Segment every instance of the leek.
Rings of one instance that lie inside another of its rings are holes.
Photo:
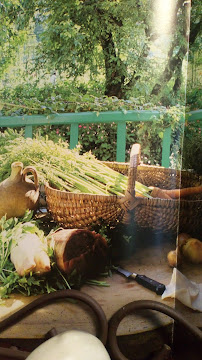
[[[101,195],[111,195],[124,196],[127,187],[128,177],[110,168],[105,164],[95,158],[91,153],[86,153],[80,156],[78,149],[69,150],[67,144],[63,142],[55,143],[47,139],[26,139],[21,135],[14,138],[9,134],[5,133],[2,145],[4,147],[0,154],[0,182],[9,176],[12,162],[17,161],[21,161],[25,166],[34,166],[38,173],[40,183],[48,183],[56,189],[77,193],[85,193]],[[135,190],[138,195],[150,198],[151,189],[137,181]],[[1,137],[0,140],[1,145]]]

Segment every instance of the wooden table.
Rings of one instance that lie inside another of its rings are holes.
[[[9,339],[41,339],[50,329],[54,327],[60,332],[70,329],[77,329],[89,331],[91,333],[96,333],[96,322],[92,315],[91,310],[85,305],[80,306],[76,303],[62,300],[56,303],[47,305],[46,307],[38,309],[16,324],[1,333],[0,338]],[[109,287],[83,286],[81,290],[94,298],[102,307],[108,320],[119,308],[132,301],[144,299],[149,300],[156,300],[173,307],[177,304],[177,309],[182,312],[189,321],[197,326],[202,327],[202,314],[186,307],[170,298],[165,300],[151,291],[144,288],[133,280],[129,280],[118,274],[114,273],[111,277],[103,279],[110,285]],[[168,251],[172,249],[170,244],[164,244],[160,246],[155,245],[144,248],[140,247],[136,249],[135,253],[129,258],[122,260],[121,265],[129,270],[146,275],[166,285],[171,281],[172,270],[168,265],[166,258]],[[126,335],[135,334],[152,330],[161,326],[171,324],[172,320],[165,315],[155,312],[149,313],[145,312],[145,316],[131,315],[125,318],[119,326],[117,335]],[[36,298],[37,297],[25,297],[18,295],[13,295],[6,300],[4,305],[0,306],[0,321],[11,314]],[[202,266],[185,264],[181,270],[189,279],[198,283],[202,282]]]

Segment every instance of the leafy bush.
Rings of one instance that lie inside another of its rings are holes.
[[[184,137],[183,154],[182,161],[182,165],[184,169],[190,169],[194,170],[197,174],[202,175],[202,140],[201,129],[202,125],[200,121],[198,120],[197,122],[191,123],[187,122],[185,129]]]
[[[121,100],[115,97],[95,96],[95,88],[93,84],[91,92],[86,93],[86,86],[74,87],[67,83],[55,85],[47,85],[43,87],[38,87],[37,84],[32,85],[28,84],[19,85],[15,88],[5,88],[0,91],[1,101],[0,113],[7,116],[24,115],[76,112],[93,111],[98,114],[102,111],[121,111],[125,113],[130,110],[157,110],[161,113],[160,118],[154,117],[154,122],[139,122],[135,123],[131,122],[127,122],[126,143],[126,161],[128,161],[131,145],[136,142],[141,143],[142,160],[144,163],[159,164],[161,163],[163,131],[166,127],[170,126],[174,129],[178,128],[179,120],[183,114],[183,107],[179,106],[174,106],[169,108],[148,103],[144,103],[144,98],[131,98],[127,100]],[[79,125],[79,142],[81,145],[81,152],[85,152],[91,150],[98,159],[103,160],[116,161],[116,123],[111,124],[93,124]],[[38,127],[34,130],[36,135],[47,136],[56,143],[59,139],[69,142],[70,138],[70,127],[66,125],[48,126]],[[97,93],[101,92],[101,86]]]
[[[196,87],[192,88],[188,88],[186,96],[186,103],[190,110],[202,109],[202,88],[200,87]]]

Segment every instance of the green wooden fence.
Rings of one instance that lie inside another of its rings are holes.
[[[82,124],[92,123],[96,124],[103,123],[111,123],[113,122],[117,124],[117,139],[116,160],[120,162],[125,162],[126,138],[126,122],[151,122],[160,117],[160,112],[147,110],[135,111],[137,110],[124,112],[118,111],[101,112],[98,114],[95,112],[67,113],[59,113],[47,115],[34,115],[12,116],[0,116],[0,127],[6,127],[10,128],[15,127],[25,127],[25,137],[32,137],[33,131],[33,127],[45,125],[70,125],[70,148],[73,149],[78,143],[78,139],[79,125]],[[169,161],[171,144],[171,127],[164,128],[165,129],[162,141],[162,160],[161,165],[168,168],[170,163]],[[186,115],[189,116],[189,121],[202,120],[202,110],[197,110]],[[184,121],[183,117],[180,121]]]

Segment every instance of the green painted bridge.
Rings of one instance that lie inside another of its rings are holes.
[[[125,162],[126,138],[126,126],[127,122],[152,122],[160,117],[160,111],[140,110],[132,110],[125,113],[121,111],[113,111],[101,112],[98,114],[95,112],[67,113],[58,113],[47,115],[34,115],[12,116],[0,116],[0,127],[5,127],[9,128],[18,127],[25,127],[25,137],[32,137],[33,133],[33,127],[48,125],[70,125],[70,148],[73,149],[78,143],[79,125],[92,123],[96,124],[105,123],[113,123],[117,124],[116,160],[119,162]],[[161,165],[165,167],[169,167],[169,162],[172,134],[171,127],[167,127],[164,131],[162,142],[162,158]],[[185,116],[191,121],[202,121],[202,110],[198,110],[189,113]],[[185,121],[184,116],[180,121]]]

